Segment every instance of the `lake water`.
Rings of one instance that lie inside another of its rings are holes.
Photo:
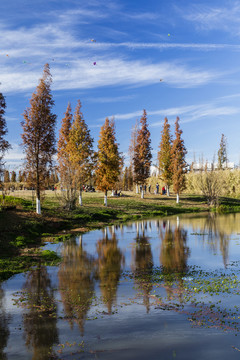
[[[209,359],[240,359],[240,266],[240,214],[218,215],[210,214],[173,217],[136,222],[121,226],[114,226],[84,234],[62,244],[47,244],[45,248],[56,251],[64,257],[59,267],[47,267],[41,266],[25,274],[19,274],[0,284],[0,360],[93,359],[115,360],[126,359],[176,360]]]

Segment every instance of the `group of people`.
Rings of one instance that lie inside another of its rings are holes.
[[[147,185],[145,184],[146,185],[141,186],[143,185],[140,185],[140,192],[142,192],[142,189],[146,194],[147,190]],[[154,194],[159,194],[159,189],[160,187],[158,183],[156,185],[156,191],[155,189]],[[161,194],[164,195],[166,194],[166,188],[164,185],[162,188]],[[149,183],[148,188],[148,192],[151,193],[151,186]]]
[[[112,196],[122,196],[121,191],[120,189],[119,193],[117,190],[112,190]]]
[[[95,188],[90,185],[83,185],[82,189],[83,187],[83,191],[88,192],[95,192]]]
[[[164,195],[166,194],[166,186],[164,186],[163,185],[161,194]],[[154,193],[157,194],[159,194],[159,185],[157,182],[156,187],[156,189]]]

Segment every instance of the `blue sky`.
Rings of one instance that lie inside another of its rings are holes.
[[[128,165],[128,150],[132,128],[141,116],[144,108],[147,112],[153,151],[153,163],[156,163],[157,154],[164,117],[168,117],[173,133],[176,116],[180,116],[180,125],[188,152],[187,160],[190,164],[194,157],[211,160],[218,150],[222,133],[227,137],[229,160],[239,164],[240,152],[240,1],[216,0],[197,1],[181,0],[162,1],[158,0],[46,0],[9,0],[0,2],[0,90],[5,97],[7,105],[6,119],[9,132],[7,138],[12,145],[12,150],[5,156],[7,168],[18,170],[24,157],[20,146],[22,129],[20,123],[23,119],[22,114],[29,105],[29,101],[42,75],[44,64],[49,63],[53,79],[52,92],[55,103],[54,112],[57,116],[57,135],[69,100],[74,111],[78,99],[81,99],[83,115],[94,139],[96,150],[101,126],[107,116],[115,118],[117,140],[125,157],[125,164]]]

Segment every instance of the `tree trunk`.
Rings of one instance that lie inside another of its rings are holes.
[[[136,184],[136,194],[138,194],[139,193],[138,184]]]
[[[104,205],[107,206],[107,190],[105,191],[104,200]]]
[[[36,212],[37,214],[41,214],[41,211],[40,198],[36,197]]]
[[[142,188],[141,195],[142,200],[144,197],[144,190]]]
[[[178,205],[179,203],[179,193],[177,193],[176,202]]]
[[[167,185],[167,196],[170,196],[169,185]]]
[[[79,199],[79,205],[82,206],[82,190],[80,186]]]
[[[37,214],[41,214],[40,196],[40,186],[39,169],[39,160],[37,156],[37,160],[36,175],[36,212]]]
[[[81,249],[82,247],[82,235],[80,235],[79,238],[79,245]]]

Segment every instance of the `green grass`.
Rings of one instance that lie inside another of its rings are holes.
[[[44,250],[39,252],[39,251],[34,253],[33,256],[26,255],[4,258],[0,259],[0,281],[6,280],[10,277],[16,274],[28,271],[29,270],[34,267],[45,265],[45,266],[56,265],[62,260],[54,251]]]

